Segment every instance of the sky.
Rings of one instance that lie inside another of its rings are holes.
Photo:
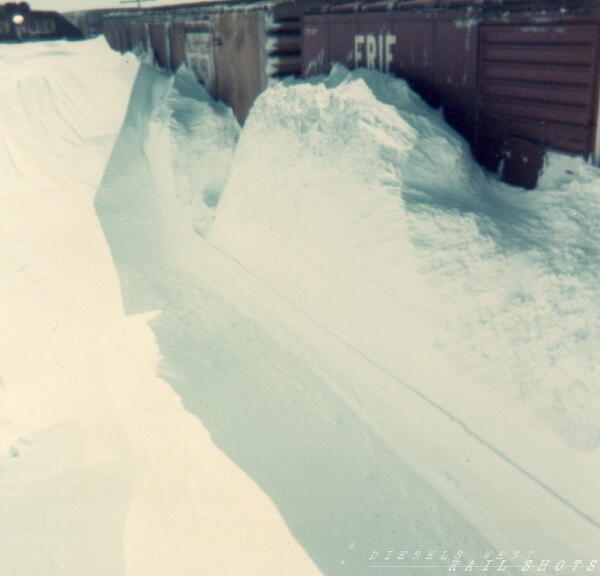
[[[101,8],[109,8],[121,6],[118,0],[39,0],[29,2],[32,9],[37,10],[54,10],[60,12]]]
[[[82,10],[110,8],[123,7],[132,7],[136,4],[123,4],[118,0],[30,0],[30,6],[35,10],[54,10],[60,12],[64,12]],[[145,5],[149,6],[151,5],[155,6],[169,4],[178,4],[191,3],[184,0],[173,2],[165,0],[150,1],[146,0]]]

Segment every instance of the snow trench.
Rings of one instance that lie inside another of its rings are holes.
[[[259,97],[242,131],[229,111],[191,83],[185,70],[169,78],[143,66],[124,127],[97,199],[97,208],[119,272],[127,311],[163,310],[152,323],[163,357],[160,373],[180,395],[186,407],[204,422],[218,446],[248,473],[274,501],[293,534],[324,574],[362,574],[373,551],[424,547],[463,550],[474,559],[488,549],[533,549],[547,557],[584,556],[598,544],[595,475],[598,470],[597,330],[597,203],[598,170],[580,160],[551,155],[539,188],[529,193],[503,184],[475,164],[464,141],[402,81],[373,72],[335,69],[329,77],[274,85]]]

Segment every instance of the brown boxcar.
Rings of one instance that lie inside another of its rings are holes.
[[[600,162],[599,102],[600,0],[421,0],[397,0],[324,3],[320,0],[269,0],[255,3],[219,2],[111,12],[103,15],[103,31],[112,47],[123,52],[131,49],[152,52],[157,66],[174,71],[185,62],[213,96],[231,105],[240,123],[244,121],[257,95],[267,86],[269,79],[302,74],[306,76],[327,72],[336,61],[352,68],[361,67],[377,69],[403,77],[433,106],[442,107],[448,121],[467,139],[478,159],[488,168],[500,171],[507,181],[527,187],[534,187],[547,148],[578,155]]]
[[[152,53],[156,64],[162,68],[174,71],[185,62],[213,96],[224,101],[231,106],[240,122],[244,121],[255,99],[266,87],[270,78],[301,74],[301,15],[308,5],[314,6],[315,0],[301,0],[286,2],[226,3],[222,2],[182,5],[139,10],[111,11],[104,14],[102,27],[107,40],[113,49],[123,52],[133,49]]]
[[[331,4],[303,18],[303,73],[307,76],[328,71],[335,61],[352,68],[359,67],[379,69],[405,78],[432,106],[442,106],[449,122],[467,138],[479,160],[491,170],[500,170],[507,181],[527,187],[535,186],[545,150],[549,148],[582,156],[593,161],[599,161],[600,147],[598,119],[600,3],[590,0],[566,2],[510,0],[486,0],[476,3],[458,0]]]

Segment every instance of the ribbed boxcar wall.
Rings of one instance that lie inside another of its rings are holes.
[[[327,12],[305,16],[303,73],[307,75],[328,71],[334,61],[353,67],[364,67],[390,71],[406,79],[433,106],[443,106],[448,121],[464,135],[474,147],[480,160],[490,168],[497,169],[504,159],[504,175],[508,181],[528,187],[534,186],[546,147],[600,160],[600,131],[598,127],[600,78],[600,2],[580,0],[567,10],[560,10],[555,3],[515,1],[509,5],[490,1],[470,4],[462,0],[435,3],[415,0],[404,3],[385,3],[357,5],[329,5]],[[392,45],[389,51],[386,46],[388,39]]]
[[[169,25],[161,22],[159,23],[153,23],[149,25],[149,30],[150,44],[153,51],[156,63],[162,68],[169,69],[170,65],[169,35],[168,32]]]
[[[103,26],[103,33],[107,42],[112,49],[118,51],[121,49],[117,44],[118,40],[115,31],[115,21],[111,19],[105,19]]]
[[[597,23],[556,23],[529,25],[491,24],[481,26],[479,73],[480,77],[481,135],[480,147],[484,151],[490,148],[490,140],[517,138],[541,143],[566,152],[589,156],[593,150],[596,125],[598,76],[597,72],[599,28]]]
[[[213,23],[215,37],[220,44],[216,52],[215,59],[217,74],[217,96],[231,106],[240,122],[244,122],[254,101],[263,89],[264,67],[264,12],[253,12],[225,13],[214,15],[211,19]]]
[[[123,47],[123,52],[126,52],[132,50],[133,46],[131,39],[131,33],[130,35],[131,30],[129,22],[125,22],[119,27],[120,37],[121,37],[120,42]]]

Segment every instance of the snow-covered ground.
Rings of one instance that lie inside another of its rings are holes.
[[[305,552],[297,545],[271,501],[243,471],[217,449],[199,420],[186,411],[174,391],[155,374],[160,353],[146,321],[153,315],[127,317],[124,313],[118,278],[94,208],[94,198],[125,114],[138,63],[111,52],[102,39],[84,43],[53,43],[3,47],[0,56],[0,201],[0,275],[3,284],[0,293],[0,378],[0,574],[10,576],[96,575],[108,576],[284,574],[319,574]]]
[[[581,572],[600,550],[599,286],[600,171],[578,160],[552,155],[538,190],[526,192],[503,185],[474,164],[464,142],[402,82],[376,73],[336,69],[329,78],[276,85],[260,97],[242,131],[228,108],[212,101],[184,70],[171,77],[108,51],[100,40],[78,44],[61,43],[15,46],[0,53],[1,199],[2,296],[0,432],[0,574],[297,574],[358,575],[371,574],[444,572],[456,552],[481,565],[486,552],[506,550],[516,567],[529,555],[533,563],[582,560]]]

